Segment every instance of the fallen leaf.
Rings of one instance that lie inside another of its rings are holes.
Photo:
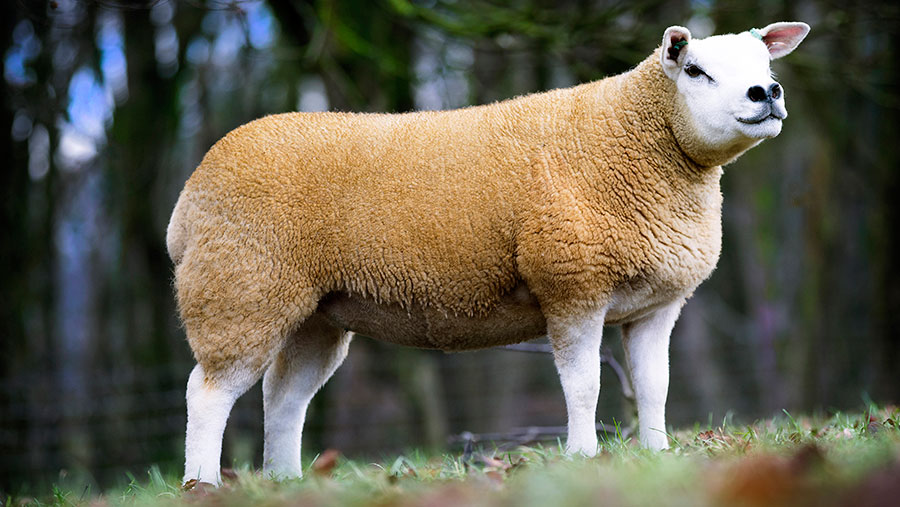
[[[714,438],[715,434],[713,430],[709,430],[702,432],[697,435],[697,439],[701,440],[706,441],[710,440]]]
[[[494,470],[488,470],[485,474],[489,481],[491,485],[498,488],[503,486],[504,482],[504,474],[498,471]]]
[[[312,471],[317,475],[322,476],[326,476],[330,475],[337,464],[338,459],[340,456],[340,452],[335,449],[327,449],[316,459],[312,466]]]
[[[874,435],[878,433],[881,429],[881,424],[877,422],[869,422],[867,426],[867,431],[868,435]]]
[[[230,468],[221,468],[220,473],[223,480],[229,482],[234,482],[238,480],[238,475],[234,469]]]
[[[479,459],[485,466],[491,468],[504,471],[510,468],[511,465],[502,460],[495,457],[491,457],[484,455],[480,455]]]
[[[418,476],[423,479],[430,480],[435,479],[439,477],[441,473],[441,469],[436,467],[422,467],[416,472]]]
[[[713,489],[713,496],[720,505],[765,506],[796,505],[797,500],[803,498],[808,490],[807,483],[799,469],[803,467],[791,459],[770,455],[761,455],[742,459],[733,465],[722,477],[718,484]]]
[[[515,461],[510,464],[508,472],[512,472],[528,464],[529,461],[526,457],[522,456]],[[609,455],[608,451],[604,450],[602,454],[605,455]]]
[[[187,498],[200,498],[212,495],[217,489],[215,485],[205,482],[200,482],[196,479],[191,479],[182,486],[182,490],[184,491]]]

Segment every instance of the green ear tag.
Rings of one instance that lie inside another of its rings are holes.
[[[678,42],[674,44],[673,43],[673,48],[679,51],[685,46],[689,43],[685,40],[682,40]]]
[[[761,33],[755,28],[751,28],[749,31],[751,35],[762,41],[763,37]]]

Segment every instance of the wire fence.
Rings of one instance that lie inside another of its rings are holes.
[[[502,450],[522,443],[540,441],[553,445],[565,438],[565,404],[547,343],[529,343],[506,348],[453,354],[404,348],[357,337],[344,364],[311,403],[304,434],[304,460],[309,460],[325,448],[334,448],[349,456],[379,459],[414,448],[442,449],[461,453],[467,444],[496,445]],[[193,364],[186,358],[148,366],[120,365],[114,369],[86,371],[78,391],[61,384],[59,371],[31,371],[0,379],[0,487],[8,491],[35,488],[69,475],[102,487],[126,480],[127,472],[141,478],[152,464],[177,475],[182,465],[185,421],[184,385]],[[730,358],[745,353],[737,340],[703,343],[712,359],[707,365],[684,334],[691,331],[690,325],[673,335],[671,388],[667,410],[670,425],[721,420],[730,409],[749,417],[757,416],[752,372],[746,364],[730,363]],[[620,362],[623,356],[617,328],[606,330],[597,429],[630,437],[634,411],[628,378]],[[261,386],[257,385],[237,401],[226,428],[222,463],[260,465],[262,456],[263,419]]]

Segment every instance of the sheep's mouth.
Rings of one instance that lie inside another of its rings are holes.
[[[758,125],[768,121],[775,120],[781,121],[786,118],[787,114],[785,109],[777,104],[767,104],[767,106],[755,116],[749,117],[736,117],[737,121],[749,125]]]
[[[758,125],[763,122],[771,120],[776,120],[780,121],[784,119],[779,116],[772,114],[768,114],[760,118],[759,116],[752,118],[737,118],[738,121],[747,125]]]
[[[773,113],[762,115],[756,117],[746,118],[736,117],[737,121],[746,124],[753,125],[757,125],[767,121],[774,120],[780,121],[784,119],[782,116],[777,115]]]

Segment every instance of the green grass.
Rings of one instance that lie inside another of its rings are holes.
[[[457,454],[425,455],[416,451],[375,464],[339,458],[333,466],[324,465],[322,460],[307,466],[305,479],[280,482],[268,480],[247,467],[236,471],[236,477],[217,490],[183,491],[177,477],[165,477],[154,467],[145,478],[132,478],[126,487],[98,495],[88,491],[53,489],[45,497],[9,499],[8,505],[135,505],[180,504],[225,506],[234,505],[341,505],[496,505],[535,506],[575,505],[865,505],[884,499],[900,500],[900,409],[871,407],[860,414],[838,413],[829,417],[809,417],[790,414],[744,426],[727,423],[676,431],[671,435],[672,449],[657,454],[639,448],[634,441],[615,438],[604,442],[596,458],[566,457],[558,446],[524,446],[498,455],[489,447],[476,450],[468,460]]]

